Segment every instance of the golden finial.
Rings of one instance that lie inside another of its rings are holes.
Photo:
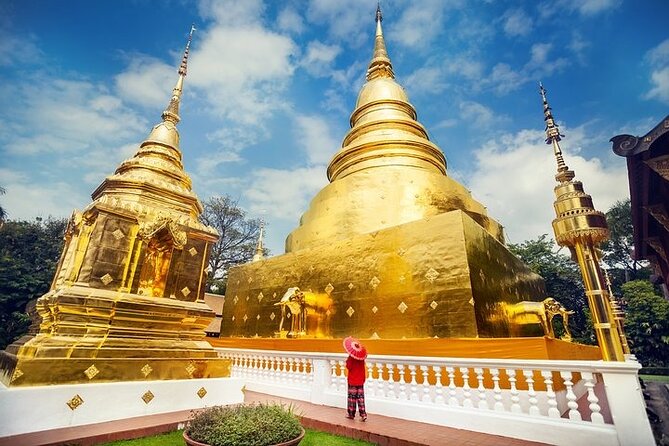
[[[263,237],[264,233],[264,224],[265,226],[264,220],[261,219],[260,224],[260,230],[255,254],[253,257],[252,261],[258,261],[263,259],[264,257]]]
[[[394,78],[394,74],[391,62],[386,49],[381,23],[383,19],[380,3],[377,3],[376,18],[376,30],[373,56],[368,68],[367,75],[366,77],[368,81],[380,77]]]
[[[559,182],[566,182],[572,180],[575,176],[574,172],[569,170],[568,166],[565,164],[559,142],[564,135],[561,134],[559,128],[555,122],[546,95],[547,91],[540,81],[539,85],[543,103],[543,107],[546,125],[545,129],[547,138],[545,143],[553,146],[555,156],[557,161],[558,171],[556,178]]]
[[[190,46],[193,34],[196,29],[193,23],[192,24],[180,66],[178,70],[179,77],[175,86],[173,89],[172,96],[167,108],[162,114],[162,119],[165,121],[170,121],[175,124],[179,122],[180,119],[179,114],[179,108],[183,87],[183,82],[187,72],[187,64]]]

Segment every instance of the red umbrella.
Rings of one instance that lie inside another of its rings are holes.
[[[343,339],[343,344],[344,348],[349,355],[355,359],[360,360],[365,360],[367,356],[367,351],[365,347],[356,339],[350,336]]]

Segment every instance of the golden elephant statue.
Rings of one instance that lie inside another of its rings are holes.
[[[523,325],[536,323],[540,324],[546,336],[555,338],[555,334],[552,322],[554,316],[558,315],[562,316],[565,333],[562,339],[566,341],[572,341],[572,336],[568,324],[569,315],[575,312],[568,310],[554,298],[550,297],[540,302],[528,301],[523,301],[513,304],[507,304],[504,306],[505,314],[511,324]]]
[[[291,338],[306,337],[312,337],[319,338],[330,337],[330,318],[334,311],[332,299],[326,294],[318,294],[308,291],[302,291],[297,287],[291,287],[275,305],[281,307],[281,316],[279,327],[278,336]],[[290,331],[284,329],[285,320],[290,317]]]

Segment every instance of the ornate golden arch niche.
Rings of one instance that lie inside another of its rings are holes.
[[[140,225],[139,237],[144,240],[144,254],[138,283],[137,294],[146,296],[159,297],[164,297],[166,285],[174,250],[182,250],[187,242],[187,236],[185,232],[179,229],[175,222],[168,218],[160,218],[148,224]]]

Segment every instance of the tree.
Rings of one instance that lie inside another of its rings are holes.
[[[547,294],[557,300],[567,308],[576,312],[569,319],[569,324],[574,340],[581,343],[594,344],[595,339],[590,320],[589,308],[586,300],[580,271],[577,264],[568,257],[555,250],[554,241],[545,234],[536,239],[526,241],[520,244],[510,244],[509,249],[523,261],[533,271],[542,276],[545,282]],[[559,323],[562,323],[558,318],[556,325],[556,331],[560,331]]]
[[[631,203],[629,199],[622,201],[618,201],[607,211],[606,216],[611,238],[600,245],[603,252],[603,261],[608,266],[615,294],[620,294],[620,285],[631,280],[646,279],[650,276],[650,271],[645,262],[636,260],[632,257],[633,249],[633,229],[631,211]]]
[[[5,209],[1,206],[0,207],[0,227],[1,229],[7,217],[7,213]],[[6,192],[6,190],[2,187],[0,185],[0,195],[4,195]]]
[[[626,315],[625,330],[631,351],[645,367],[669,367],[669,302],[659,295],[655,294],[653,286],[650,282],[643,280],[626,282],[622,287]]]
[[[38,218],[34,221],[7,221],[0,231],[0,350],[28,331],[29,319],[25,313],[26,304],[44,294],[49,290],[63,246],[63,236],[67,222],[66,219],[48,219],[44,221]]]
[[[261,219],[248,219],[245,211],[238,206],[238,202],[234,200],[228,195],[220,197],[213,197],[203,203],[204,210],[200,217],[202,222],[217,229],[220,237],[212,249],[208,265],[211,271],[207,283],[207,291],[213,291],[223,294],[225,290],[227,274],[230,267],[250,261],[255,253],[261,223]]]

